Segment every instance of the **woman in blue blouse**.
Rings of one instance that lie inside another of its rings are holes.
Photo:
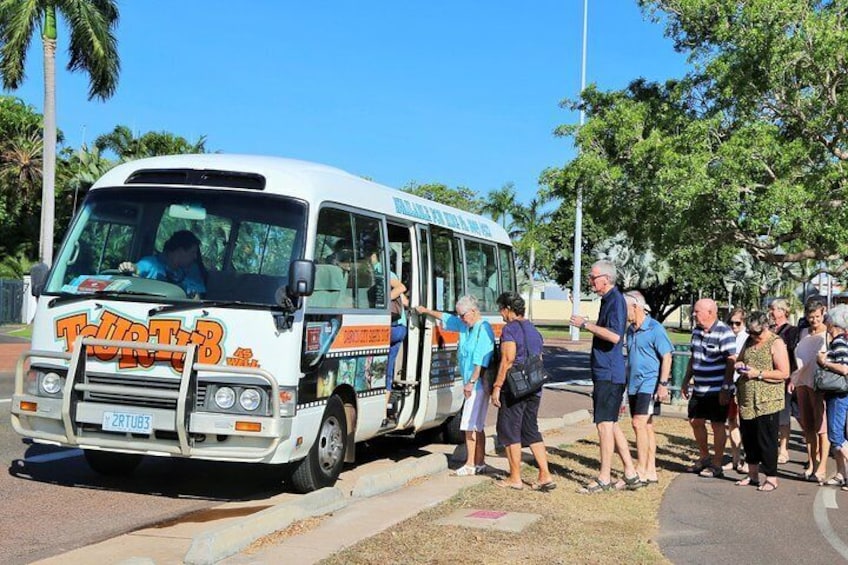
[[[465,295],[458,300],[455,307],[457,315],[431,310],[423,306],[416,307],[417,313],[428,315],[441,320],[445,330],[459,333],[458,356],[459,371],[463,381],[465,400],[462,412],[460,429],[465,432],[467,455],[466,464],[455,472],[457,476],[475,475],[485,471],[485,437],[484,430],[490,391],[489,385],[484,378],[485,369],[490,363],[494,349],[494,334],[490,324],[482,319],[475,296]]]

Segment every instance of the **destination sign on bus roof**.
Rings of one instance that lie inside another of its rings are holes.
[[[464,218],[459,215],[444,211],[418,203],[414,203],[398,197],[393,197],[396,212],[403,215],[423,220],[455,230],[460,230],[486,237],[491,237],[492,234],[487,225],[470,218]]]

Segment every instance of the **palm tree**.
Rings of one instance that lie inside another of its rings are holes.
[[[529,319],[533,318],[532,312],[533,288],[536,276],[536,252],[546,240],[546,231],[553,213],[552,211],[543,211],[542,208],[546,203],[535,198],[526,206],[517,203],[512,212],[513,220],[510,226],[510,236],[515,242],[515,246],[525,266],[530,283],[529,290],[527,314]]]
[[[117,41],[113,33],[119,16],[116,0],[0,0],[0,75],[4,88],[13,90],[18,88],[24,79],[24,69],[27,50],[36,28],[41,29],[44,54],[44,129],[41,227],[39,257],[47,265],[52,264],[57,140],[55,97],[55,56],[57,37],[57,13],[62,15],[69,28],[70,36],[68,71],[83,70],[89,77],[89,99],[98,98],[105,100],[116,90],[120,65],[117,50]]]
[[[511,215],[516,205],[516,194],[513,182],[508,182],[499,190],[490,191],[488,197],[488,202],[482,206],[481,212],[489,214],[494,222],[501,221],[501,225],[506,229],[507,223],[507,216]]]
[[[118,125],[111,132],[98,136],[94,143],[94,147],[100,151],[111,151],[122,161],[126,161],[146,157],[162,155],[205,153],[206,136],[202,136],[195,142],[190,142],[184,138],[169,132],[147,132],[140,136],[136,136],[128,126]]]

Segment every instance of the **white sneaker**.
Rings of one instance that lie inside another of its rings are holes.
[[[483,465],[476,465],[474,469],[475,469],[475,474],[478,475],[486,474],[487,469],[487,465],[485,464],[481,464]]]
[[[472,476],[476,474],[476,468],[473,466],[462,466],[454,472],[454,476]]]

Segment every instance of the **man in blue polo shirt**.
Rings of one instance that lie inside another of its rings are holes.
[[[662,324],[648,315],[650,310],[642,294],[637,291],[629,291],[624,294],[627,306],[627,319],[629,323],[626,336],[628,389],[628,396],[633,428],[636,436],[637,454],[636,470],[643,485],[656,484],[658,480],[656,469],[656,444],[652,417],[658,413],[659,402],[668,398],[669,375],[671,371],[673,347]]]
[[[623,352],[623,342],[626,325],[626,307],[624,297],[616,285],[616,271],[612,262],[598,261],[592,265],[588,279],[594,292],[601,296],[601,305],[597,323],[590,323],[582,316],[571,316],[571,323],[593,334],[590,364],[593,382],[593,418],[599,434],[600,456],[600,469],[598,477],[578,492],[589,494],[623,488],[638,488],[641,482],[633,464],[627,441],[618,424],[619,412],[625,390],[625,362]],[[620,455],[624,469],[624,480],[614,485],[611,481],[611,464],[614,451]]]
[[[696,326],[692,333],[691,344],[691,355],[681,390],[683,397],[689,399],[688,416],[699,451],[699,460],[688,470],[699,473],[703,477],[723,477],[722,465],[726,439],[725,423],[727,419],[728,405],[720,402],[720,393],[728,391],[730,385],[724,383],[728,360],[736,357],[736,343],[735,335],[729,327],[718,319],[716,302],[710,299],[702,299],[696,302],[693,313]],[[708,419],[711,424],[714,441],[713,445],[714,451],[711,462],[710,458],[706,423]],[[692,384],[690,396],[690,381]]]

